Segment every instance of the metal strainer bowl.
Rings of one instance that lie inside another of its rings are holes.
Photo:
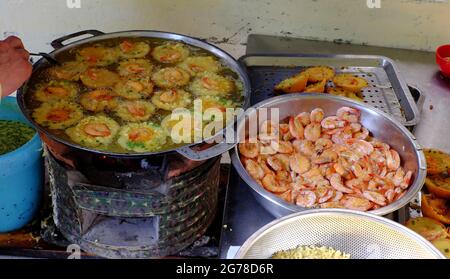
[[[294,248],[305,245],[324,246],[349,254],[352,259],[446,259],[428,240],[404,226],[388,219],[371,214],[343,209],[322,209],[320,210],[312,210],[298,213],[276,220],[260,229],[245,242],[236,255],[236,259],[266,259],[271,257],[275,252]]]

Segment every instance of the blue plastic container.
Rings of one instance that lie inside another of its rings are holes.
[[[32,139],[24,145],[13,151],[0,156],[0,232],[10,232],[21,228],[30,222],[38,211],[43,191],[44,173],[42,153],[42,145],[37,132]],[[0,119],[5,120],[15,120],[31,125],[26,119],[21,112],[14,97],[7,97],[0,100]]]

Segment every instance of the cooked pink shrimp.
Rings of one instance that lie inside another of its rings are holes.
[[[310,170],[311,166],[310,159],[305,156],[304,156],[299,153],[296,153],[290,157],[290,166],[291,168],[295,173],[302,174]]]
[[[310,117],[310,113],[306,112],[303,112],[298,115],[297,114],[297,118],[299,118],[301,122],[304,127],[310,124],[311,122]]]
[[[321,132],[321,125],[318,123],[311,123],[305,127],[304,134],[304,135],[306,139],[314,142],[320,138]]]
[[[291,142],[287,141],[274,140],[273,142],[272,140],[270,145],[276,152],[284,154],[290,154],[294,152],[294,148]]]
[[[340,119],[349,122],[358,122],[359,120],[360,115],[360,111],[356,109],[348,107],[343,107],[339,109],[338,108],[336,116]]]
[[[315,205],[316,201],[317,198],[315,193],[312,191],[307,190],[303,190],[299,192],[296,198],[296,204],[299,206],[307,208],[313,207]]]
[[[400,188],[405,189],[407,189],[410,185],[410,184],[412,177],[412,173],[413,175],[412,171],[408,171],[404,177],[400,185]]]
[[[393,149],[389,149],[391,150],[385,152],[386,160],[386,162],[388,169],[396,171],[400,166],[400,157],[398,153],[398,152]]]
[[[357,122],[353,122],[355,123],[350,123],[349,125],[350,127],[352,132],[355,133],[360,132],[362,128],[363,128],[361,124]]]
[[[381,206],[386,206],[386,197],[381,194],[377,192],[369,191],[363,191],[363,197],[364,197],[370,201]]]
[[[396,194],[394,189],[391,189],[387,191],[386,190],[385,194],[384,194],[388,202],[391,203],[394,201]]]
[[[330,183],[333,188],[338,191],[345,193],[353,193],[353,190],[344,186],[343,182],[342,184],[342,179],[340,175],[336,173],[330,177]]]
[[[334,193],[334,197],[332,199],[333,202],[337,202],[341,200],[342,199],[344,195],[343,193],[339,191],[335,191]]]
[[[357,132],[352,136],[356,139],[366,140],[369,136],[369,131],[364,127],[361,129],[362,130]],[[356,123],[351,123],[354,124]]]
[[[285,183],[280,183],[273,174],[266,174],[262,180],[262,183],[265,189],[269,190],[270,192],[277,193],[281,193],[285,192],[289,190],[289,185]]]
[[[323,109],[319,108],[317,108],[312,111],[311,110],[310,117],[310,121],[313,123],[321,123],[321,122],[324,118],[324,114],[325,116]]]
[[[373,205],[372,204],[369,200],[361,198],[349,196],[345,196],[341,201],[341,202],[346,208],[354,210],[363,211],[367,211],[371,209]]]
[[[289,130],[292,135],[297,139],[304,139],[304,128],[300,118],[298,117],[290,117],[289,124]]]
[[[354,139],[350,139],[346,141],[346,144],[350,145],[352,149],[355,149],[356,151],[366,155],[370,155],[374,150],[374,147],[368,142],[364,140]]]
[[[288,124],[283,123],[279,125],[280,134],[283,141],[289,141],[293,139],[293,135],[290,133],[289,124]]]
[[[318,198],[318,203],[323,203],[327,202],[333,198],[335,194],[333,190],[332,190],[327,187],[323,186],[320,186],[316,188],[315,193]]]
[[[344,127],[346,123],[345,121],[341,120],[336,116],[329,116],[331,117],[327,117],[322,120],[321,123],[322,128],[327,129],[331,129],[342,128]]]
[[[306,140],[296,140],[293,142],[293,146],[295,150],[297,153],[301,153],[307,156],[312,156],[314,153],[314,146],[313,142]]]
[[[331,148],[333,146],[333,142],[329,139],[324,138],[320,138],[315,142],[315,146],[314,150],[317,152],[322,152],[327,149]]]
[[[334,151],[332,149],[328,149],[324,151],[321,154],[315,158],[313,158],[313,163],[318,164],[330,163],[335,162],[338,158],[338,154]]]
[[[273,155],[277,153],[277,151],[273,148],[272,147],[270,144],[261,144],[260,147],[260,154],[267,155]]]
[[[256,180],[259,180],[263,178],[265,174],[263,168],[256,162],[252,160],[247,160],[246,163],[246,169],[249,174]]]
[[[258,142],[252,143],[248,141],[247,142],[241,143],[239,145],[239,150],[242,155],[248,158],[256,158],[259,154],[260,146]]]

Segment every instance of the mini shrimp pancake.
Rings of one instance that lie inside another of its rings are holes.
[[[75,99],[77,95],[79,90],[78,86],[74,83],[69,81],[51,81],[44,85],[39,86],[35,94],[35,98],[39,101],[44,102],[53,102],[63,100],[71,100]]]
[[[83,113],[81,107],[77,104],[66,101],[57,101],[59,102],[48,103],[44,103],[33,112],[33,117],[37,123],[43,126],[47,127],[51,129],[65,129],[74,125],[78,122],[83,118]]]
[[[161,63],[169,64],[182,62],[183,61],[189,56],[190,52],[188,48],[184,45],[180,43],[167,43],[165,44],[154,48],[152,52],[152,57],[157,61]]]
[[[189,106],[192,102],[192,95],[184,90],[178,89],[170,89],[168,90],[155,92],[152,98],[152,101],[155,106],[161,109],[171,111],[178,108],[184,108]]]
[[[223,112],[225,112],[227,108],[234,108],[235,104],[230,100],[216,96],[212,96],[204,95],[206,96],[202,96],[198,99],[202,101],[202,108],[204,112],[208,109],[212,108],[216,108]]]
[[[220,71],[221,67],[221,65],[214,57],[210,56],[200,56],[196,57],[188,57],[185,61],[178,65],[180,67],[187,71],[192,76],[198,75],[203,73],[205,72],[209,72],[216,73]]]
[[[85,72],[88,68],[89,66],[85,63],[81,61],[69,61],[71,62],[66,62],[61,65],[51,69],[50,74],[51,76],[61,80],[78,81],[80,78],[81,73]]]
[[[155,106],[151,102],[147,101],[139,100],[133,101],[125,101],[119,104],[116,110],[116,115],[122,119],[126,121],[134,122],[145,121],[149,119],[155,112]]]
[[[155,84],[159,87],[164,88],[173,88],[180,87],[184,86],[188,84],[190,80],[190,76],[188,72],[178,67],[167,67],[169,68],[164,68],[160,70],[153,74],[152,79]]]
[[[175,112],[167,116],[162,120],[161,125],[164,130],[171,140],[175,143],[179,143],[183,142],[187,143],[191,143],[199,141],[203,138],[203,121],[196,119],[192,113],[188,111],[183,111],[181,112]],[[174,127],[178,128],[175,132]]]
[[[118,131],[120,126],[117,122],[110,118],[103,116],[91,116],[81,120],[80,123],[73,127],[66,130],[66,134],[75,142],[83,146],[92,147],[106,146],[111,143]]]
[[[167,139],[167,135],[163,128],[151,122],[146,122],[148,123],[131,124],[123,126],[119,132],[119,137],[117,141],[120,146],[127,150],[137,152],[148,152],[160,150],[162,146],[166,143]]]
[[[99,88],[110,87],[116,84],[120,79],[119,75],[115,73],[105,69],[95,68],[91,68],[93,69],[89,69],[79,76],[83,84],[88,87],[93,88]]]
[[[214,73],[204,73],[195,79],[191,84],[190,88],[193,93],[198,96],[210,95],[217,96],[225,96],[231,94],[236,88],[236,84],[231,80],[225,77],[218,75]]]
[[[91,47],[86,47],[78,51],[77,56],[77,60],[82,61],[86,63],[90,66],[107,66],[112,64],[118,61],[119,55],[118,51],[114,48],[110,48],[98,46],[89,46]]]
[[[154,86],[152,82],[144,78],[139,79],[124,79],[120,81],[115,85],[114,90],[117,95],[123,98],[130,100],[135,100],[149,97],[153,92]]]
[[[214,113],[209,109],[218,109],[223,115],[223,117],[225,117],[226,109],[229,108],[234,108],[235,104],[230,100],[225,99],[217,96],[211,96],[205,95],[207,96],[202,96],[194,101],[199,100],[203,101],[202,102],[202,111],[204,112],[209,110],[210,113]],[[209,121],[215,120],[213,119],[209,119],[208,120],[209,116],[205,114],[204,116],[204,120]]]
[[[81,96],[80,101],[81,105],[87,110],[93,112],[101,112],[107,110],[112,110],[116,108],[118,104],[117,98],[115,93],[110,90],[100,89],[101,90],[90,91],[92,92],[85,93]]]
[[[146,77],[151,75],[153,69],[153,65],[151,64],[149,60],[143,59],[127,59],[129,60],[121,61],[119,64],[118,71],[119,75],[124,76],[131,76]]]
[[[151,50],[150,45],[144,42],[131,42],[127,40],[123,40],[119,45],[119,52],[121,57],[126,59],[131,58],[142,58],[146,56],[150,51]]]

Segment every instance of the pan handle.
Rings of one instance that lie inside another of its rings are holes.
[[[222,154],[227,152],[233,148],[236,144],[234,143],[228,143],[222,142],[224,143],[219,143],[207,149],[199,151],[195,150],[190,147],[182,147],[178,149],[177,148],[177,152],[183,156],[193,161],[201,161],[206,160],[222,155]]]
[[[57,39],[51,42],[51,46],[55,49],[58,49],[66,46],[62,43],[70,39],[72,39],[85,35],[92,35],[93,37],[105,34],[106,33],[96,30],[86,30],[82,31],[67,35]]]

